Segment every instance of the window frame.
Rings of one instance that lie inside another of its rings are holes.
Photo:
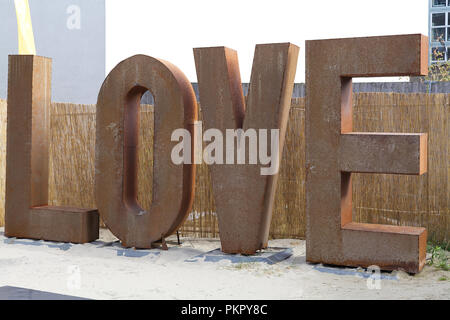
[[[445,13],[447,12],[432,12],[431,15],[431,27],[433,28],[442,27],[447,25],[447,16],[449,16]],[[442,25],[436,25],[438,26],[433,25],[433,16],[435,15],[444,15],[444,24]]]
[[[444,28],[444,34],[443,41],[449,41],[447,40],[450,36],[448,33],[448,28],[450,28],[450,12],[431,12],[430,20],[431,30],[430,34],[431,42],[440,42],[433,39],[433,35],[434,29]],[[433,15],[437,15],[435,14],[444,14],[444,25],[434,26],[433,25]]]
[[[448,62],[450,62],[450,4],[450,0],[446,0],[445,5],[438,6],[434,6],[434,0],[430,0],[429,15],[429,50],[430,56],[429,58],[430,64]],[[437,14],[444,14],[444,25],[433,26],[433,16]],[[440,48],[439,51],[443,52],[443,60],[434,60],[433,53],[433,48]],[[437,40],[433,38],[433,34],[434,35],[438,28],[443,28],[443,30],[440,30],[443,35],[442,41]]]
[[[434,11],[430,12],[430,46],[431,54],[430,61],[433,63],[445,62],[450,61],[450,55],[448,49],[450,45],[446,44],[444,48],[439,40],[434,39],[434,35],[435,29],[443,29],[444,32],[442,40],[447,44],[450,40],[450,11],[445,7],[435,7],[440,8],[444,11]],[[433,48],[442,48],[444,53],[444,60],[434,60],[433,53]],[[433,26],[433,15],[437,14],[444,14],[444,24],[437,26]],[[447,5],[450,5],[450,0],[447,0]]]
[[[445,1],[444,4],[445,5],[442,5],[438,6],[434,4],[434,0],[432,0],[431,3],[431,7],[436,8],[442,8],[448,6],[450,6],[450,0]]]

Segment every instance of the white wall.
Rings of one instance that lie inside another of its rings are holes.
[[[98,92],[104,79],[105,69],[105,0],[29,0],[30,9],[37,54],[38,55],[52,58],[52,100],[59,102],[86,103],[96,103]],[[7,95],[8,55],[18,53],[17,22],[14,1],[10,0],[0,0],[0,98],[6,99]]]

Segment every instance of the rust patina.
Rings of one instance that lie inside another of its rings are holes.
[[[337,265],[369,267],[374,264],[385,270],[402,269],[411,273],[417,273],[423,268],[426,256],[426,242],[427,234],[424,228],[356,223],[352,221],[352,172],[420,175],[427,171],[427,134],[369,133],[353,132],[352,123],[352,77],[410,76],[427,75],[428,59],[428,39],[421,35],[393,36],[306,41],[306,151],[307,167],[306,190],[307,236],[307,261]]]
[[[12,237],[38,239],[67,242],[82,243],[93,241],[98,238],[99,230],[99,216],[97,210],[76,208],[48,206],[49,143],[50,112],[51,98],[51,59],[32,55],[13,55],[9,57],[7,120],[6,186],[5,203],[5,236]]]
[[[184,221],[192,206],[194,194],[195,164],[175,165],[171,159],[171,151],[174,145],[171,141],[171,135],[174,130],[184,128],[190,132],[194,140],[194,123],[197,118],[197,105],[195,95],[191,84],[180,70],[169,62],[142,55],[137,55],[124,60],[113,69],[105,80],[98,96],[96,119],[95,193],[98,209],[103,221],[113,234],[121,240],[124,247],[151,248],[152,244],[175,232]],[[137,176],[139,117],[139,108],[141,97],[147,90],[151,92],[155,100],[154,121],[154,139],[153,190],[151,207],[148,212],[140,206],[137,200]]]
[[[281,159],[290,107],[299,50],[298,46],[288,43],[256,45],[248,96],[246,102],[243,94],[238,61],[237,52],[226,47],[196,48],[194,52],[204,124],[206,129],[217,128],[225,135],[225,130],[230,129],[279,129],[279,144],[278,157]],[[254,254],[257,250],[267,247],[267,243],[274,199],[277,183],[278,173],[271,175],[261,175],[260,165],[250,164],[214,164],[209,166],[211,171],[212,185],[218,218],[222,251],[229,253]],[[246,156],[249,152],[249,146],[246,142]]]

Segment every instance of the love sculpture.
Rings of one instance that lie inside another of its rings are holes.
[[[98,210],[48,206],[48,146],[51,93],[51,60],[41,56],[9,56],[6,199],[5,212],[5,236],[79,243],[94,241],[98,238],[99,214],[110,230],[128,247],[151,248],[153,243],[165,238],[177,230],[190,212],[194,195],[195,169],[194,152],[187,163],[177,164],[171,161],[172,131],[182,128],[192,136],[190,147],[195,149],[197,114],[197,103],[191,84],[181,71],[169,62],[142,55],[134,56],[122,62],[113,69],[105,80],[98,96],[96,121],[95,194]],[[426,229],[352,223],[351,196],[351,172],[421,174],[426,171],[426,134],[377,134],[352,132],[351,78],[364,76],[417,75],[427,74],[427,38],[420,35],[399,36],[308,41],[306,56],[307,111],[306,115],[307,165],[307,261],[340,265],[359,266],[379,265],[383,269],[402,268],[409,272],[419,272],[425,263]],[[277,159],[281,158],[290,106],[299,49],[290,43],[256,45],[248,98],[244,99],[236,51],[222,47],[194,49],[194,54],[205,126],[223,131],[230,129],[279,129]],[[260,175],[261,164],[210,165],[213,190],[217,211],[223,252],[250,254],[267,247],[269,229],[278,175]],[[141,208],[137,200],[137,159],[140,99],[147,90],[153,94],[155,101],[153,191],[152,206],[148,212]]]

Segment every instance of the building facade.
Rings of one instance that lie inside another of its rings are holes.
[[[86,104],[96,103],[98,93],[105,76],[105,0],[29,0],[32,24],[37,55],[52,58],[52,100],[56,102],[68,102]],[[17,22],[14,1],[10,0],[0,0],[0,99],[7,99],[8,55],[18,54],[18,45]]]
[[[450,0],[429,0],[429,42],[430,53],[429,58],[431,64],[441,62],[450,61]]]

